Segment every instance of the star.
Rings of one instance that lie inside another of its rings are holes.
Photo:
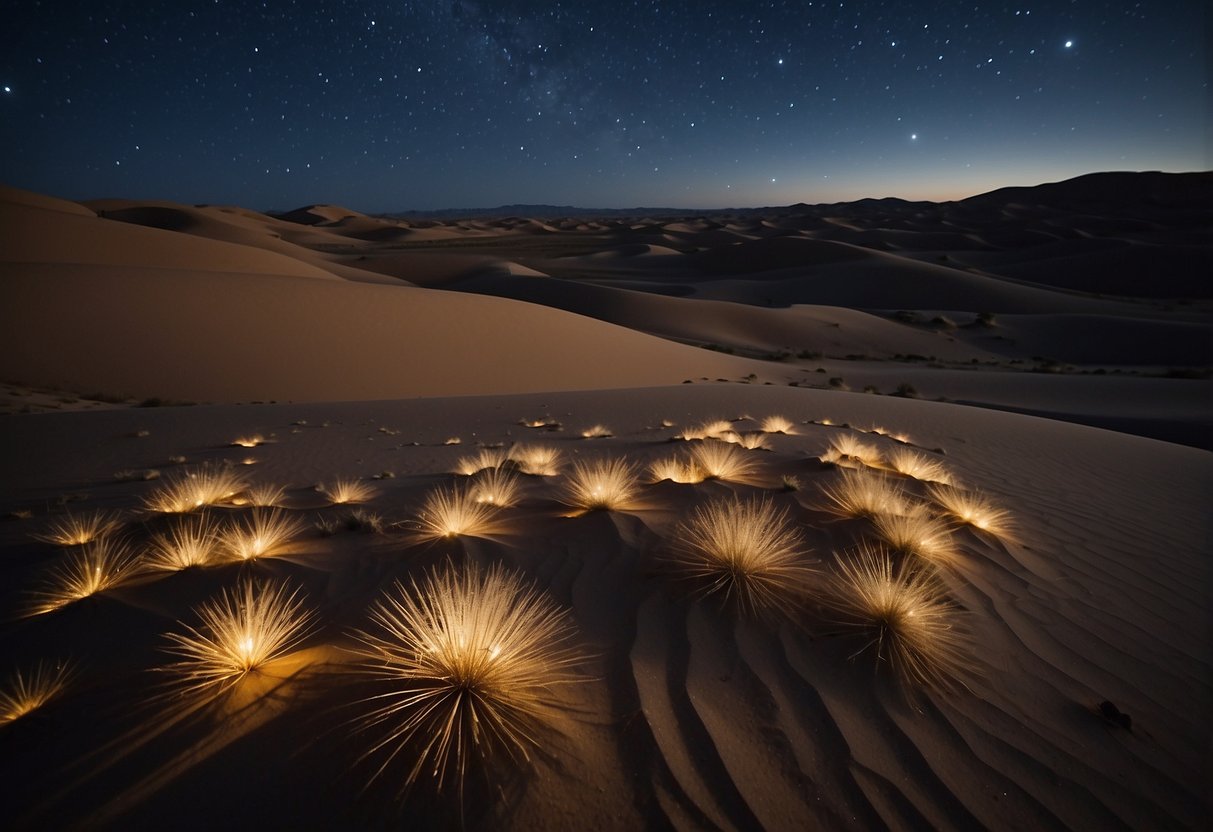
[[[916,133],[912,133],[910,137],[912,141],[913,140],[917,140],[918,138],[918,134]]]
[[[1068,48],[1072,48],[1073,44],[1073,40],[1068,40],[1064,42],[1064,47],[1068,49]]]

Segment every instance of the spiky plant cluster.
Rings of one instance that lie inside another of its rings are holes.
[[[584,511],[605,510],[609,511],[626,510],[633,507],[639,487],[639,483],[636,471],[632,464],[623,459],[600,459],[593,461],[580,460],[574,463],[573,469],[566,482],[563,497],[564,503]]]
[[[507,464],[510,458],[505,450],[498,448],[482,448],[474,456],[462,457],[457,461],[455,472],[465,476],[471,476],[481,471],[499,468]]]
[[[608,438],[614,435],[611,429],[601,424],[596,424],[581,431],[581,436],[588,439],[593,438]]]
[[[34,535],[36,539],[61,546],[80,546],[110,535],[119,530],[123,524],[119,515],[96,510],[88,513],[67,515],[54,519],[43,532]]]
[[[247,561],[281,554],[284,548],[301,534],[303,529],[303,522],[278,508],[253,510],[239,521],[223,530],[219,536],[219,546],[226,555],[236,560]]]
[[[650,477],[653,482],[660,482],[666,480],[681,484],[692,484],[702,482],[705,478],[702,472],[691,459],[683,455],[675,455],[659,459],[651,463],[649,467]]]
[[[453,777],[461,791],[468,766],[501,752],[513,759],[529,760],[529,750],[542,744],[541,728],[552,723],[560,710],[559,687],[579,680],[571,669],[583,659],[571,642],[573,628],[569,615],[532,584],[498,565],[483,570],[473,565],[460,570],[450,566],[427,574],[420,583],[397,584],[371,607],[371,628],[357,632],[359,666],[386,686],[383,692],[365,701],[374,705],[360,721],[361,728],[379,732],[365,755],[384,757],[373,777],[381,776],[394,758],[408,751],[413,761],[404,783],[411,786],[425,771],[435,778],[437,790]]]
[[[267,441],[260,433],[238,437],[230,444],[234,447],[239,447],[250,448],[259,446]]]
[[[1003,540],[1013,540],[1015,536],[1014,524],[1010,512],[995,505],[991,498],[980,492],[963,490],[937,485],[928,486],[928,497],[949,516],[956,521],[980,530]]]
[[[723,435],[733,431],[733,424],[726,420],[710,420],[698,425],[686,428],[677,438],[689,441],[719,438]]]
[[[515,474],[506,469],[495,468],[482,471],[475,475],[469,487],[469,496],[478,503],[482,503],[502,508],[514,507],[521,499],[521,482]]]
[[[691,464],[701,472],[704,479],[715,479],[736,482],[743,482],[752,479],[758,467],[752,457],[744,453],[734,446],[720,440],[705,440],[691,447]]]
[[[70,551],[49,570],[42,587],[34,593],[31,614],[41,614],[53,611],[116,586],[135,573],[136,559],[134,553],[126,542],[111,537],[96,539]]]
[[[231,466],[206,464],[174,476],[145,498],[144,504],[146,509],[152,512],[174,514],[191,512],[204,507],[222,504],[230,501],[247,487],[246,481]]]
[[[875,517],[873,523],[876,535],[893,551],[935,563],[944,562],[954,557],[956,550],[949,527],[941,520],[932,516],[920,506],[904,514],[882,514]]]
[[[888,456],[888,467],[901,474],[923,482],[930,482],[948,485],[954,484],[954,479],[952,473],[942,462],[907,448],[894,448]]]
[[[561,453],[559,449],[549,445],[516,445],[510,450],[509,457],[515,463],[524,474],[534,476],[555,476],[559,474],[561,462]]]
[[[245,579],[236,586],[222,591],[219,595],[196,609],[197,626],[182,624],[183,632],[167,634],[170,644],[165,649],[181,659],[165,668],[185,690],[223,689],[237,682],[245,675],[286,654],[308,635],[313,613],[302,609],[302,599],[299,588],[289,589],[285,583],[267,582]]]
[[[874,445],[862,441],[852,434],[845,433],[832,439],[829,447],[819,458],[823,463],[849,466],[878,467],[883,466],[883,458],[879,449]]]
[[[322,484],[317,488],[333,505],[353,504],[366,502],[374,498],[377,494],[377,490],[369,483],[361,480],[349,478],[339,478],[331,482]]]
[[[698,594],[719,597],[725,602],[735,605],[742,614],[792,613],[809,592],[811,571],[807,563],[807,554],[800,534],[791,522],[786,508],[779,508],[766,497],[745,501],[735,498],[714,500],[695,509],[688,521],[680,525],[665,556],[677,574],[694,585]]]
[[[768,450],[768,439],[767,434],[760,432],[750,432],[740,433],[732,431],[728,431],[719,435],[717,438],[727,443],[737,445],[748,450]]]
[[[61,692],[67,684],[71,674],[71,667],[65,662],[39,662],[26,672],[16,669],[10,676],[6,683],[0,690],[0,725],[10,723],[42,707]]]
[[[275,507],[281,504],[285,496],[285,487],[269,483],[257,483],[246,488],[243,496],[248,505],[259,507]]]
[[[219,560],[219,528],[210,516],[203,514],[178,519],[165,531],[154,533],[149,541],[146,557],[147,568],[160,571],[176,571],[213,564]]]
[[[910,509],[904,490],[886,476],[862,470],[843,470],[838,472],[840,476],[835,483],[822,486],[821,490],[824,498],[823,509],[837,516],[847,518],[872,517],[903,514]]]
[[[488,535],[494,531],[498,505],[478,501],[467,490],[452,488],[440,488],[428,494],[419,512],[416,525],[419,536],[425,540],[434,540],[464,536],[477,537]]]
[[[780,434],[795,434],[795,426],[793,422],[785,417],[777,415],[765,417],[760,424],[760,429],[763,433]]]
[[[962,680],[972,666],[969,639],[961,625],[962,612],[949,599],[944,586],[933,569],[905,559],[897,565],[887,551],[862,545],[856,551],[839,559],[837,571],[823,599],[827,607],[834,611],[840,625],[867,638],[866,642],[854,655],[872,651],[878,663],[886,663],[906,682],[947,687]]]

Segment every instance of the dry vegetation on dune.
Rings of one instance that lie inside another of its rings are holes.
[[[330,482],[319,485],[318,489],[333,505],[340,505],[362,503],[374,499],[378,492],[371,484],[360,480],[349,478],[337,478]]]
[[[472,456],[461,457],[456,464],[454,472],[466,476],[470,476],[481,471],[500,468],[509,462],[510,458],[506,451],[496,448],[483,448]]]
[[[979,492],[969,491],[947,486],[934,485],[928,488],[928,497],[956,522],[978,529],[1004,541],[1011,542],[1015,540],[1015,526],[1010,512],[997,506],[991,498]]]
[[[929,515],[924,506],[918,505],[906,514],[881,514],[874,517],[873,524],[876,535],[889,549],[907,556],[912,556],[934,563],[944,563],[956,556],[956,550],[949,526],[940,519]]]
[[[176,518],[167,530],[154,533],[150,538],[145,557],[146,568],[159,571],[177,571],[195,567],[206,566],[215,562],[219,556],[219,527],[213,518],[205,514]]]
[[[507,509],[517,504],[522,497],[522,485],[517,475],[505,469],[487,469],[475,475],[469,487],[468,494],[477,502]]]
[[[365,701],[369,708],[356,724],[369,737],[365,756],[380,760],[373,777],[382,776],[396,758],[408,752],[406,788],[428,769],[435,776],[437,789],[453,778],[460,788],[469,766],[500,753],[516,760],[528,760],[531,749],[543,743],[543,728],[553,724],[562,707],[558,688],[579,680],[572,669],[584,659],[572,642],[573,626],[569,615],[532,584],[499,565],[482,570],[473,564],[459,569],[450,565],[406,586],[398,583],[374,604],[370,613],[371,627],[356,632],[358,667],[383,683],[383,692]]]
[[[566,504],[583,511],[624,511],[635,507],[639,489],[639,482],[635,467],[623,458],[612,458],[592,461],[579,460],[575,462],[566,482],[562,499]]]
[[[183,514],[208,506],[219,505],[230,501],[247,487],[247,481],[230,465],[215,465],[205,464],[194,469],[185,471],[175,476],[153,491],[144,501],[144,508],[152,513]]]
[[[187,691],[228,688],[250,672],[256,672],[293,649],[310,633],[313,614],[304,609],[300,589],[290,589],[286,583],[245,579],[233,588],[224,590],[216,597],[202,604],[196,611],[197,626],[183,625],[183,632],[168,633],[166,651],[178,657],[177,661],[163,668],[171,677],[175,686]]]
[[[284,547],[300,536],[304,527],[303,522],[294,516],[276,508],[264,509],[258,508],[251,511],[242,519],[224,529],[219,536],[219,547],[231,558],[244,561],[281,554]]]
[[[806,547],[786,508],[776,506],[769,498],[743,500],[737,498],[714,500],[695,509],[688,520],[676,529],[664,557],[675,575],[691,584],[695,594],[719,598],[745,615],[779,612],[792,616],[811,591],[811,574]]]
[[[69,551],[49,569],[41,589],[34,593],[28,613],[33,615],[51,612],[104,591],[121,583],[135,573],[137,562],[135,553],[127,542],[113,538],[99,538]]]
[[[510,449],[509,459],[517,464],[522,473],[532,476],[557,476],[560,471],[562,453],[558,448],[547,445],[539,445],[519,444]]]
[[[825,463],[853,467],[868,467],[876,468],[884,466],[884,458],[880,451],[875,445],[861,440],[852,434],[846,433],[833,439],[827,449],[820,457],[821,461]]]
[[[0,726],[17,720],[39,709],[60,694],[67,684],[71,675],[71,665],[66,662],[49,662],[41,661],[28,670],[15,669],[0,690]]]
[[[844,470],[838,471],[839,477],[832,483],[821,486],[821,491],[824,501],[821,507],[826,511],[842,518],[872,518],[884,515],[900,515],[909,510],[909,503],[903,489],[884,475],[863,470]]]
[[[896,563],[890,553],[878,548],[863,546],[838,559],[836,571],[823,596],[824,604],[836,614],[839,625],[867,640],[855,655],[871,651],[878,663],[886,663],[902,678],[910,683],[948,687],[964,680],[973,670],[972,646],[962,624],[962,612],[949,599],[945,588],[933,569],[904,560]]]
[[[70,514],[54,519],[45,531],[34,534],[35,539],[62,546],[80,546],[110,535],[122,527],[122,517],[112,513],[100,511],[93,511],[88,513]]]
[[[456,487],[435,489],[427,496],[419,511],[416,522],[416,532],[422,540],[436,540],[463,536],[476,537],[486,536],[494,532],[500,505],[476,498],[473,492]]]

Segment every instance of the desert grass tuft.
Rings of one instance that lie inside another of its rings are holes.
[[[928,495],[931,500],[943,509],[946,514],[955,520],[1006,541],[1015,540],[1015,528],[1011,514],[1007,510],[997,507],[987,495],[979,492],[967,491],[936,485],[928,486]]]
[[[476,502],[507,509],[517,504],[521,498],[521,483],[517,475],[505,469],[496,468],[479,472],[474,477],[469,487],[469,496]]]
[[[948,525],[938,518],[931,516],[923,507],[919,506],[907,513],[898,515],[882,514],[875,517],[873,523],[876,534],[891,550],[935,563],[947,562],[955,557],[956,549]]]
[[[649,470],[651,482],[659,482],[667,480],[681,484],[692,484],[702,482],[705,478],[701,470],[695,465],[691,459],[683,455],[674,455],[661,458],[650,463]]]
[[[593,461],[580,460],[574,463],[573,469],[566,482],[562,499],[567,504],[583,511],[605,510],[610,511],[626,510],[635,507],[635,501],[639,488],[638,476],[633,465],[624,459],[607,458]]]
[[[355,632],[359,668],[383,684],[384,691],[364,701],[373,706],[357,723],[374,740],[363,756],[383,758],[371,779],[380,778],[395,758],[405,755],[412,761],[404,781],[406,789],[429,771],[439,792],[452,779],[461,793],[468,767],[502,754],[516,762],[529,760],[529,751],[542,745],[544,726],[552,726],[561,711],[559,687],[581,680],[572,669],[584,659],[572,642],[574,629],[569,615],[533,585],[498,565],[483,570],[473,565],[459,570],[449,565],[405,586],[399,582],[372,606],[368,629]]]
[[[171,478],[149,495],[144,502],[145,509],[153,512],[172,514],[186,513],[208,506],[219,505],[230,501],[247,487],[247,482],[231,466],[205,464],[194,469],[185,471]]]
[[[71,677],[71,666],[65,662],[39,662],[26,672],[18,669],[12,673],[4,686],[0,688],[0,725],[13,722],[39,709],[61,693]]]
[[[760,429],[763,433],[776,434],[793,434],[796,432],[794,423],[785,417],[777,415],[765,417],[760,424]]]
[[[259,483],[248,487],[245,491],[243,496],[247,504],[256,507],[275,507],[281,505],[284,499],[286,489],[282,486],[269,483]]]
[[[705,440],[691,447],[691,464],[702,473],[704,479],[712,479],[735,482],[749,482],[755,475],[758,467],[753,458],[727,442],[716,440]]]
[[[862,441],[852,434],[846,433],[832,439],[830,445],[820,458],[822,462],[838,465],[876,467],[883,465],[883,458],[878,448],[874,445]]]
[[[116,586],[135,573],[136,560],[134,553],[126,542],[110,537],[96,539],[70,551],[50,569],[41,589],[34,592],[30,615],[48,613]]]
[[[164,668],[184,690],[224,689],[236,683],[248,673],[255,672],[289,652],[309,633],[313,614],[303,609],[299,590],[278,582],[261,582],[247,577],[236,586],[225,590],[196,609],[197,626],[183,625],[184,632],[167,634],[170,645],[164,648],[180,660]]]
[[[456,464],[454,472],[465,476],[471,476],[481,471],[500,468],[509,462],[509,455],[503,450],[499,448],[482,448],[474,456],[461,457]]]
[[[686,428],[677,438],[689,441],[719,438],[724,434],[733,432],[733,423],[726,420],[710,420],[703,423]]]
[[[122,519],[116,514],[100,511],[93,511],[88,513],[66,515],[53,520],[45,530],[34,535],[36,539],[61,546],[80,546],[111,535],[122,527]]]
[[[257,434],[247,435],[239,437],[232,441],[231,446],[236,447],[252,448],[262,445],[268,441],[259,433]]]
[[[581,436],[588,439],[595,438],[609,438],[614,436],[611,429],[601,424],[596,424],[581,431]]]
[[[177,519],[167,530],[153,534],[149,542],[145,561],[148,568],[158,571],[178,571],[194,567],[211,565],[219,560],[219,530],[213,519],[205,514]]]
[[[836,614],[840,625],[865,637],[867,641],[854,656],[871,650],[878,664],[887,664],[903,681],[947,688],[964,679],[972,667],[971,648],[968,636],[961,626],[962,612],[949,600],[945,588],[934,570],[906,561],[896,564],[890,554],[882,549],[863,546],[839,559],[836,572],[822,600]]]
[[[693,584],[698,595],[718,597],[745,615],[779,612],[790,614],[796,610],[810,591],[812,571],[807,564],[807,553],[801,535],[791,521],[786,508],[779,508],[766,497],[744,501],[736,498],[714,500],[695,509],[688,520],[679,526],[665,555],[675,574]]]
[[[339,478],[331,482],[319,485],[318,489],[333,505],[340,505],[362,503],[374,499],[378,492],[376,488],[368,482],[351,478]]]
[[[951,472],[942,462],[907,448],[894,448],[888,456],[888,466],[893,470],[901,474],[923,482],[930,482],[951,485],[956,484]]]
[[[559,474],[561,463],[561,453],[558,448],[546,445],[525,445],[519,444],[510,449],[509,458],[517,464],[522,473],[533,476],[555,476]]]
[[[876,517],[886,515],[900,515],[909,510],[909,504],[903,490],[886,476],[864,470],[839,470],[839,480],[821,487],[824,502],[821,506],[824,510],[837,516],[847,518]]]
[[[730,431],[720,434],[717,438],[727,443],[735,445],[748,450],[769,450],[769,445],[768,435],[761,432],[747,432],[741,433]]]
[[[220,547],[225,554],[236,560],[247,561],[281,554],[284,547],[302,534],[303,524],[301,520],[277,508],[257,508],[235,524],[225,529],[219,536]]]
[[[477,501],[469,492],[459,488],[438,488],[428,494],[418,514],[416,526],[419,536],[424,540],[435,540],[465,536],[477,537],[489,535],[495,531],[498,505]]]

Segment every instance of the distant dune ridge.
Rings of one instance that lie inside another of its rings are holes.
[[[1213,721],[1210,561],[1213,174],[1111,173],[939,204],[893,200],[704,213],[512,211],[505,216],[378,217],[323,203],[281,213],[110,198],[82,203],[0,188],[0,755],[6,829],[319,828],[1208,829],[1208,727]]]

